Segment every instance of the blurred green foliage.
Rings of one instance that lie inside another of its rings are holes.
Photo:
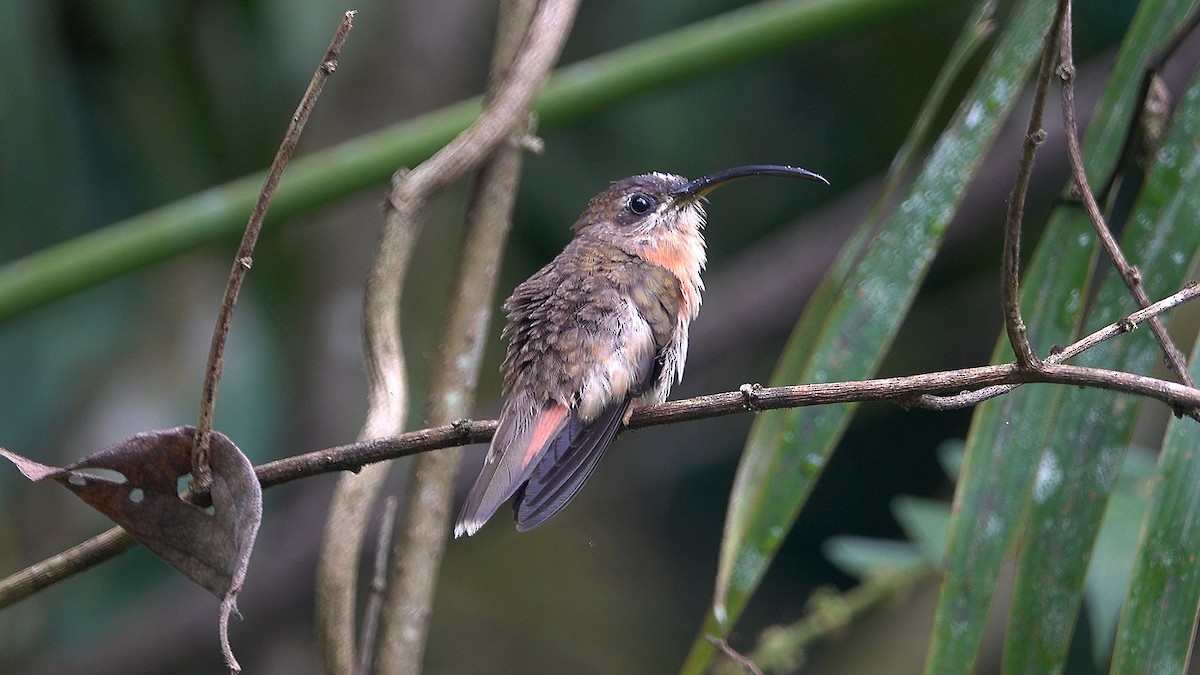
[[[317,0],[0,1],[0,264],[265,168],[316,60],[344,7]],[[527,161],[501,294],[558,252],[585,201],[611,180],[652,169],[693,175],[748,162],[794,163],[824,174],[835,184],[828,192],[749,183],[721,193],[709,209],[710,287],[737,290],[736,265],[800,229],[796,216],[849,202],[888,167],[971,8],[950,0],[880,6],[868,21],[603,107],[586,118],[542,126],[547,151]],[[679,666],[709,600],[730,484],[750,419],[742,416],[625,435],[572,510],[531,536],[516,537],[500,518],[475,540],[451,546],[439,592],[428,662],[430,672],[666,672]],[[0,326],[0,444],[45,462],[64,462],[137,431],[192,421],[209,334],[233,244],[206,247],[10,319]],[[267,229],[235,321],[216,423],[257,461],[347,442],[363,411],[357,302],[378,223],[378,190]],[[0,672],[219,672],[212,603],[138,550],[0,613]],[[749,645],[762,626],[794,619],[818,585],[852,583],[822,557],[820,543],[832,534],[900,536],[887,504],[898,493],[947,496],[934,452],[940,441],[964,436],[969,413],[937,415],[870,405],[860,410],[732,638]],[[300,148],[304,155],[475,95],[482,89],[495,7],[485,2],[368,3]],[[330,480],[317,479],[272,491],[233,639],[244,666],[258,673],[319,671],[311,639],[312,563]],[[938,260],[883,368],[932,370],[985,360],[1000,324],[995,288],[999,247],[984,225],[971,250],[952,261]],[[107,525],[63,495],[0,470],[0,573],[9,572],[72,545]],[[563,62],[568,64],[732,10],[744,3],[717,0],[646,2],[584,3]],[[416,410],[453,256],[460,203],[454,193],[434,206],[407,293],[404,318]],[[728,346],[695,342],[681,396],[766,381],[798,312],[737,328]],[[1077,60],[1082,67],[1123,37],[1136,1],[1077,6]],[[500,341],[490,343],[478,417],[494,413]],[[720,326],[730,308],[709,302],[696,327]],[[946,311],[970,323],[959,336],[941,334]],[[773,263],[788,271],[816,264],[806,252]],[[949,95],[958,101],[981,62],[977,60]],[[978,217],[995,224],[1003,211]]]

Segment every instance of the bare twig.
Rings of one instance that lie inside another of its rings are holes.
[[[0,580],[0,608],[5,607],[57,582],[61,581],[136,546],[137,542],[122,528],[114,527],[64,551]]]
[[[743,671],[751,673],[753,675],[763,675],[763,671],[749,658],[744,655],[733,648],[726,640],[713,635],[706,635],[705,637],[708,642],[713,645],[727,657],[739,665]]]
[[[524,119],[550,68],[556,60],[566,33],[573,21],[578,0],[544,0],[540,4],[526,42],[500,88],[480,116],[470,127],[409,173],[393,193],[393,205],[406,215],[419,213],[425,202],[439,190],[459,180],[480,163]]]
[[[983,390],[1000,385],[1016,385],[1035,382],[1094,387],[1155,398],[1175,408],[1200,406],[1200,390],[1168,381],[1123,372],[1063,365],[1053,362],[1051,356],[1039,371],[1025,371],[1012,363],[881,379],[766,388],[750,385],[731,391],[636,409],[627,427],[631,429],[664,425],[754,411],[830,404],[889,400],[911,405],[924,404],[925,395],[950,391]],[[490,441],[496,426],[495,420],[461,420],[450,424],[306,453],[260,465],[255,472],[264,488],[335,471],[357,471],[367,465],[438,449]],[[72,549],[77,554],[62,553],[0,580],[0,609],[131,547],[131,539],[118,527]],[[1192,283],[1180,292],[1108,326],[1059,351],[1072,355],[1130,330],[1158,314],[1200,295],[1200,284]],[[86,557],[82,564],[75,558]]]
[[[392,544],[398,500],[392,495],[385,499],[376,546],[373,570],[373,574],[365,607],[361,637],[359,643],[358,675],[365,675],[370,671],[372,647],[375,641],[387,585],[388,553]]]
[[[233,313],[243,281],[253,262],[253,254],[267,210],[311,112],[327,80],[336,70],[339,56],[352,27],[355,11],[347,11],[337,29],[325,54],[289,123],[282,142],[269,168],[260,193],[253,208],[232,266],[212,337],[203,386],[200,408],[194,436],[192,458],[192,492],[207,492],[212,480],[208,459],[217,390],[223,367],[223,354],[230,328]]]
[[[1002,253],[1002,285],[1005,328],[1018,365],[1026,369],[1037,369],[1042,363],[1030,343],[1020,308],[1020,242],[1024,208],[1037,149],[1047,138],[1042,123],[1050,81],[1054,69],[1055,43],[1065,3],[1060,1],[1059,9],[1044,40],[1032,108],[1014,185],[1007,210]]]
[[[1134,329],[1140,324],[1200,295],[1200,285],[1193,281],[1180,291],[1130,315],[1122,320],[1104,327],[1092,333],[1064,348],[1055,348],[1045,360],[1045,364],[1059,364],[1111,338]],[[1007,393],[1020,385],[1014,384],[986,387],[954,396],[946,396],[922,395],[914,402],[914,406],[941,411],[969,407],[991,398]]]
[[[1060,29],[1058,74],[1062,82],[1062,91],[1064,130],[1067,142],[1068,159],[1077,193],[1105,251],[1138,304],[1146,308],[1151,302],[1142,284],[1140,271],[1128,262],[1105,221],[1095,196],[1091,190],[1083,160],[1075,114],[1074,85],[1076,71],[1073,59],[1072,39],[1071,0],[1065,0],[1066,12]],[[1184,356],[1171,339],[1161,321],[1151,316],[1149,323],[1152,332],[1162,348],[1169,367],[1188,387],[1194,387]],[[1200,421],[1200,409],[1193,408],[1185,413]]]
[[[1014,363],[1002,364],[879,379],[751,389],[750,396],[754,410],[769,410],[841,403],[876,401],[892,401],[912,405],[920,395],[935,392],[958,391],[1003,384],[1052,383],[1094,387],[1155,398],[1175,407],[1200,403],[1200,390],[1160,379],[1117,371],[1068,365],[1045,365],[1040,371],[1027,371]],[[747,392],[739,390],[674,401],[637,410],[628,424],[630,429],[736,414],[747,410]]]

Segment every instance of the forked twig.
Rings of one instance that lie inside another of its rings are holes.
[[[1137,326],[1162,313],[1194,298],[1200,296],[1200,285],[1193,281],[1183,289],[1130,315],[1122,320],[1104,327],[1065,347],[1056,346],[1042,363],[1053,365],[1060,364],[1113,337],[1134,330]],[[986,387],[952,396],[922,395],[913,402],[914,406],[932,410],[942,411],[973,406],[983,401],[1010,392],[1021,384],[1010,384]]]
[[[1152,303],[1143,286],[1140,271],[1128,261],[1106,223],[1096,198],[1090,187],[1083,160],[1076,118],[1074,95],[1075,67],[1073,59],[1071,9],[1071,0],[1064,0],[1066,8],[1059,35],[1059,59],[1058,74],[1062,81],[1063,114],[1068,160],[1076,191],[1106,253],[1139,306],[1146,307]],[[1187,367],[1185,357],[1171,339],[1161,321],[1156,317],[1150,317],[1149,324],[1152,332],[1164,352],[1168,366],[1189,388],[1195,386]],[[1182,411],[1200,422],[1200,408],[1192,407]]]
[[[495,298],[499,269],[511,226],[524,150],[520,139],[531,135],[532,115],[526,115],[483,158],[474,176],[466,210],[465,223],[447,307],[438,338],[424,414],[426,424],[444,424],[471,414]],[[447,543],[455,485],[461,454],[457,448],[426,454],[413,461],[408,478],[408,502],[392,554],[390,579],[378,641],[372,645],[377,671],[389,673],[415,673],[421,671],[437,579]],[[523,0],[502,4],[497,21],[496,40],[485,100],[490,105],[511,75],[523,75],[513,68],[524,44],[537,47],[538,38],[530,33],[539,10],[539,0]],[[571,22],[559,25],[563,42]],[[546,75],[558,55],[554,52],[553,59],[544,62]],[[545,30],[551,25],[544,22],[536,29]],[[537,87],[537,79],[530,79],[530,87]]]

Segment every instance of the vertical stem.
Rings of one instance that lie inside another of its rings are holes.
[[[337,29],[325,54],[289,123],[283,139],[271,164],[248,221],[230,272],[224,296],[217,316],[203,383],[201,401],[193,442],[192,461],[193,492],[206,492],[211,485],[212,479],[209,463],[209,455],[217,390],[223,367],[223,354],[232,321],[232,315],[245,277],[252,265],[254,251],[266,214],[282,176],[293,154],[302,132],[327,80],[336,70],[340,53],[353,26],[354,11],[347,11]]]
[[[417,220],[401,217],[400,206],[389,202],[379,245],[367,280],[364,301],[364,345],[368,386],[368,410],[358,438],[364,440],[399,434],[404,429],[408,399],[406,372],[400,332],[400,301],[409,263],[419,232]],[[364,466],[359,473],[341,475],[332,498],[324,532],[316,579],[316,630],[325,672],[346,675],[353,673],[357,664],[355,621],[358,586],[358,561],[370,513],[390,467],[390,462]],[[399,171],[392,184],[404,179]]]
[[[1042,124],[1050,80],[1054,70],[1057,40],[1062,17],[1069,8],[1065,0],[1060,0],[1057,11],[1044,39],[1032,108],[1012,193],[1007,210],[1002,255],[1002,284],[1005,328],[1018,365],[1026,370],[1039,368],[1041,362],[1029,341],[1020,308],[1020,242],[1025,203],[1037,149],[1044,142],[1045,136]]]
[[[384,593],[387,587],[387,578],[388,554],[391,546],[398,501],[393,495],[385,499],[384,509],[381,517],[373,567],[373,574],[370,584],[369,594],[364,611],[363,624],[359,651],[358,674],[365,675],[370,672],[371,665],[369,656],[372,652],[377,633],[379,618],[382,612]]]
[[[398,331],[399,277],[388,257],[396,257],[406,262],[410,247],[397,254],[389,245],[392,238],[410,243],[419,228],[420,217],[431,196],[456,181],[486,160],[526,117],[534,99],[558,57],[578,7],[578,0],[545,0],[538,4],[531,27],[522,36],[509,73],[475,123],[410,172],[396,174],[389,199],[388,225],[367,285],[366,302],[367,361],[371,384],[371,408],[361,436],[376,437],[395,433],[403,414],[404,383]],[[363,473],[367,478],[347,479],[340,486],[326,526],[326,541],[318,571],[318,630],[327,672],[351,673],[355,666],[354,614],[357,583],[357,565],[366,519],[386,470],[382,468]],[[385,657],[390,664],[406,631],[397,632],[396,623],[389,618],[397,605],[393,601],[385,611],[379,645],[386,645]],[[427,594],[431,595],[436,573],[421,574],[414,570],[415,577],[430,585]],[[420,649],[404,658],[419,665]],[[424,625],[422,609],[416,619]],[[380,369],[377,362],[394,365]]]
[[[529,133],[529,124],[520,125],[495,151],[476,176],[466,216],[467,221],[448,312],[443,323],[425,416],[429,424],[445,424],[468,416],[473,406],[483,350],[492,314],[497,276],[511,223],[511,214],[519,179],[522,151],[520,138]],[[409,484],[405,524],[395,547],[389,591],[375,656],[375,673],[420,673],[434,593],[449,530],[455,482],[459,467],[460,447],[420,456],[414,462]],[[538,4],[536,0],[513,0],[502,5],[487,95],[489,101],[503,82],[529,29]]]

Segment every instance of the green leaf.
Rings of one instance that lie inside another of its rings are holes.
[[[956,481],[961,474],[965,456],[965,442],[957,439],[952,439],[943,442],[938,448],[937,453],[939,463],[946,474],[952,481]]]
[[[1112,650],[1114,634],[1130,580],[1142,522],[1146,512],[1148,485],[1154,467],[1153,458],[1144,452],[1128,452],[1101,524],[1085,581],[1086,604],[1091,632],[1093,656],[1096,663],[1106,663]]]
[[[971,672],[1001,568],[1021,524],[1046,426],[1046,418],[1058,406],[1062,391],[1061,387],[1027,386],[978,406],[970,429],[953,509],[943,576],[926,669],[927,673]],[[1022,296],[1030,342],[1043,354],[1053,345],[1069,343],[1082,308],[1079,288],[1085,288],[1090,277],[1094,236],[1080,218],[1060,213],[1050,223],[1032,262]],[[993,358],[994,362],[1011,361],[1013,356],[1005,341],[999,345]]]
[[[1063,387],[1027,386],[978,407],[968,436],[966,455],[956,496],[946,559],[926,673],[971,672],[1002,564],[1016,540],[1039,468],[1039,459],[1065,392]],[[1060,206],[1053,214],[1023,279],[1022,305],[1031,343],[1043,355],[1055,344],[1068,344],[1077,333],[1095,256],[1095,235],[1080,209]],[[1169,0],[1149,0],[1141,5],[1116,61],[1109,84],[1089,125],[1084,145],[1089,172],[1096,174],[1115,164],[1128,125],[1143,64],[1184,10],[1174,8]],[[1003,336],[993,357],[996,362],[1012,361],[1012,352]],[[1051,467],[1043,467],[1042,478],[1052,477]]]
[[[1091,388],[1066,390],[1059,413],[1052,421],[1034,490],[1025,543],[1021,552],[1005,656],[1007,672],[1055,672],[1064,666],[1084,581],[1102,516],[1131,437],[1141,399]],[[1200,211],[1200,161],[1196,150],[1200,141],[1200,77],[1192,83],[1177,110],[1174,123],[1139,196],[1120,243],[1130,261],[1143,270],[1143,284],[1151,298],[1160,298],[1181,287],[1200,243],[1200,228],[1196,227],[1195,214]],[[1149,330],[1141,330],[1104,343],[1076,358],[1080,365],[1144,373],[1151,371],[1162,352]],[[1094,329],[1117,320],[1137,308],[1119,275],[1108,274],[1088,323]],[[1160,318],[1169,325],[1171,314]]]
[[[1172,419],[1168,425],[1155,478],[1155,484],[1141,538],[1125,605],[1117,631],[1111,672],[1182,673],[1187,665],[1196,623],[1196,608],[1200,598],[1200,493],[1195,487],[1200,483],[1200,425],[1190,418]],[[1192,380],[1200,380],[1200,343],[1198,339],[1190,359]]]
[[[823,546],[824,554],[843,571],[862,580],[920,564],[930,559],[918,547],[908,542],[853,536],[831,537]]]
[[[909,496],[899,496],[892,502],[892,510],[908,537],[917,544],[926,558],[933,561],[939,561],[944,558],[950,517],[949,503]]]
[[[1029,0],[1016,12],[946,132],[942,135],[894,213],[878,229],[870,221],[860,227],[818,289],[797,326],[772,379],[773,384],[864,378],[874,373],[899,328],[959,201],[1003,120],[1010,111],[1039,48],[1041,26],[1047,24],[1053,3],[1048,0]],[[760,414],[750,434],[731,494],[712,610],[684,665],[683,672],[701,672],[714,652],[705,635],[723,635],[740,615],[833,450],[852,413],[854,406],[828,406]],[[958,58],[980,39],[978,24],[988,7],[982,2],[969,22],[957,52],[940,77],[953,78],[961,64]],[[940,107],[940,101],[929,101],[926,106]]]

